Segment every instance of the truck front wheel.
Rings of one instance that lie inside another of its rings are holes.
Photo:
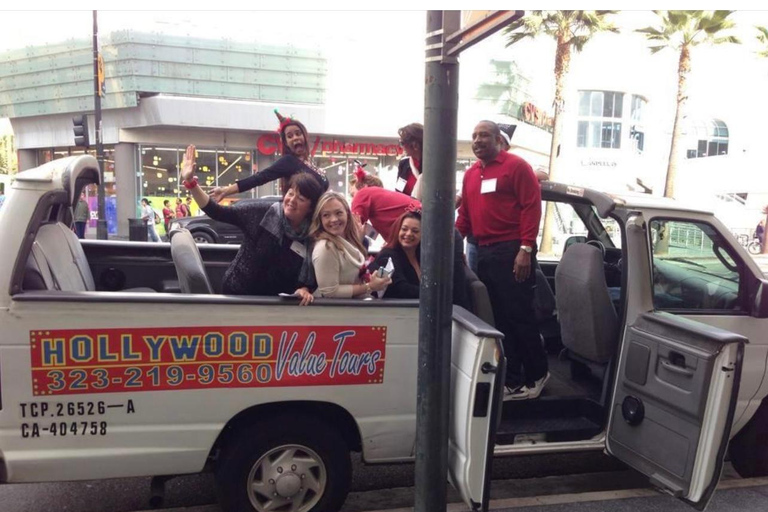
[[[223,450],[217,464],[216,477],[220,500],[225,511],[250,511],[265,512],[269,511],[312,512],[323,511],[334,512],[340,509],[347,495],[351,478],[351,466],[348,446],[336,430],[313,418],[304,418],[296,416],[278,418],[272,421],[254,423],[242,428]]]
[[[768,402],[764,401],[746,426],[731,440],[729,450],[734,469],[744,478],[768,476]]]

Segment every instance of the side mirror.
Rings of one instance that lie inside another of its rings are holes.
[[[568,238],[565,242],[563,250],[563,253],[572,245],[580,243],[585,243],[587,242],[587,238],[586,236],[582,236],[578,235],[580,236],[572,236]]]
[[[768,318],[768,280],[764,279],[759,279],[759,283],[751,313],[753,317],[760,318]]]

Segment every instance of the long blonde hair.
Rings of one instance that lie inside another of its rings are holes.
[[[343,238],[354,246],[366,257],[367,252],[363,243],[355,221],[352,215],[349,205],[343,195],[332,191],[328,191],[321,196],[316,205],[309,230],[309,236],[319,240],[320,239],[326,240],[332,244],[340,251],[345,251],[338,238]],[[332,200],[336,200],[341,203],[346,213],[347,221],[342,237],[330,234],[323,227],[321,217],[321,212],[325,205]]]

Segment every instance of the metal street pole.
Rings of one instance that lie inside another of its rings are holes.
[[[415,474],[415,512],[442,512],[446,510],[451,355],[453,243],[457,120],[458,98],[458,58],[444,56],[443,42],[446,35],[459,30],[460,11],[427,11],[427,37],[422,188],[422,223],[421,278],[419,324],[417,419]]]
[[[98,202],[97,239],[106,240],[108,236],[107,224],[105,214],[104,162],[104,154],[102,136],[101,103],[101,89],[99,77],[99,58],[98,35],[97,11],[93,10],[93,59],[94,81],[95,128],[97,158],[99,169]]]

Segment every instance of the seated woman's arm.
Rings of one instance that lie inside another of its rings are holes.
[[[339,253],[335,247],[329,245],[326,240],[319,240],[316,244],[312,254],[312,261],[314,266],[317,285],[316,294],[322,297],[341,298],[351,298],[355,296],[355,288],[363,288],[357,290],[358,294],[366,293],[364,285],[340,284],[340,278],[341,262]]]
[[[388,259],[391,257],[393,261],[394,271],[391,277],[392,282],[387,288],[384,294],[384,298],[419,298],[420,284],[415,270],[411,271],[410,264],[407,259],[399,256],[395,250],[385,249],[378,256],[374,266],[377,268],[386,266]]]

